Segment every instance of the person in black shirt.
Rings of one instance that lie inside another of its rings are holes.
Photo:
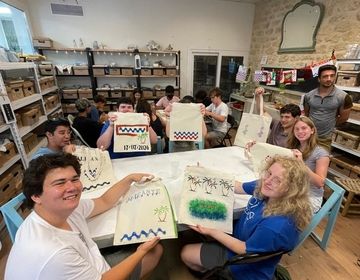
[[[80,134],[89,146],[93,148],[97,147],[96,143],[99,136],[103,125],[98,122],[88,118],[87,116],[90,111],[91,107],[91,103],[87,99],[83,98],[76,101],[75,104],[78,111],[78,116],[74,119],[73,126]]]

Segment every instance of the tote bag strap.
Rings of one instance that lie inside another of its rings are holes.
[[[259,97],[260,99],[259,98],[260,105],[259,103],[260,107],[260,116],[261,116],[265,115],[263,114],[264,110],[263,97],[261,94]],[[255,104],[255,100],[256,98],[254,94],[254,98],[253,98],[249,112],[249,114],[253,114],[253,112]]]

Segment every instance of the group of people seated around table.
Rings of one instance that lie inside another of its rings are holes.
[[[64,119],[48,120],[45,125],[45,134],[48,141],[48,145],[39,149],[32,157],[32,159],[44,154],[54,152],[73,150],[74,146],[70,142],[72,130],[75,129],[82,137],[88,146],[108,150],[112,159],[138,156],[142,156],[149,153],[142,152],[117,153],[113,151],[114,136],[114,123],[117,119],[117,115],[110,112],[107,115],[104,111],[106,100],[103,96],[98,95],[94,98],[95,106],[88,99],[84,98],[78,100],[74,103],[78,112],[72,123]],[[176,102],[183,103],[195,103],[195,99],[191,96],[187,95],[180,100],[174,93],[174,86],[167,86],[165,89],[165,96],[155,103],[150,103],[142,97],[142,90],[135,89],[131,97],[122,97],[117,100],[117,112],[124,113],[142,113],[148,116],[150,141],[153,146],[152,151],[156,150],[157,141],[165,136],[169,137],[169,118],[172,108],[172,104]],[[228,129],[227,124],[228,107],[221,99],[222,94],[219,88],[214,88],[209,93],[211,104],[206,107],[201,101],[207,102],[207,95],[206,91],[200,90],[196,96],[200,111],[203,116],[207,116],[211,118],[211,125],[206,126],[204,121],[202,125],[202,133],[205,143],[205,148],[210,148],[220,144]],[[188,151],[196,149],[194,142],[186,141],[174,141],[174,147],[173,152],[184,151]],[[158,116],[157,109],[164,109],[166,115],[165,119]]]
[[[81,200],[82,184],[80,180],[80,166],[76,157],[71,154],[75,147],[70,143],[71,131],[69,122],[65,120],[48,121],[45,128],[49,146],[40,149],[25,172],[23,182],[23,192],[26,198],[26,204],[33,210],[19,228],[7,262],[4,279],[139,279],[148,276],[159,264],[164,249],[158,237],[137,246],[110,247],[100,251],[92,239],[87,224],[87,220],[106,211],[118,203],[119,199],[126,193],[133,182],[142,182],[149,179],[153,175],[140,173],[130,174],[115,184],[97,199]],[[186,244],[181,250],[181,259],[190,270],[201,274],[215,267],[223,265],[228,259],[237,254],[282,251],[290,251],[296,247],[300,233],[321,206],[329,161],[329,151],[318,143],[317,127],[316,110],[317,99],[311,94],[305,97],[305,114],[311,117],[302,116],[299,106],[290,103],[281,108],[279,121],[273,120],[267,143],[293,149],[293,157],[274,156],[265,163],[258,180],[250,182],[235,182],[235,193],[252,195],[240,217],[235,223],[233,235],[199,225],[189,227],[194,231],[207,237],[202,243]],[[211,105],[207,106],[199,106],[202,114],[211,117],[213,121],[213,130],[203,127],[207,145],[211,145],[225,133],[222,127],[228,113],[227,106],[222,102],[221,93],[217,88],[210,92]],[[235,265],[228,268],[223,272],[233,279],[272,279],[281,255],[259,262]],[[335,70],[331,67],[319,68],[320,87],[314,96],[332,99],[334,95],[333,84]],[[113,124],[117,117],[110,114],[101,129],[101,135],[97,141],[97,147],[107,149],[114,159],[118,155],[112,151],[113,139]],[[339,123],[346,121],[346,113],[350,105],[345,96],[337,97],[338,113],[327,127],[332,128]],[[157,122],[156,113],[139,99],[135,108],[149,116],[149,122]],[[118,112],[134,112],[134,102],[123,97],[118,103]],[[157,104],[170,112],[172,96],[168,101]],[[254,96],[257,100],[264,92],[264,88],[257,88]],[[155,143],[157,134],[152,127],[150,133],[151,142]],[[84,118],[89,105],[84,105],[85,111],[77,117]],[[250,151],[255,142],[249,142],[245,149]],[[192,98],[181,102],[192,102]],[[324,90],[331,94],[324,96]]]

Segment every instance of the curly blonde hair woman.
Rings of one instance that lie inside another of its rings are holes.
[[[295,156],[299,161],[304,162],[307,167],[308,174],[310,181],[310,199],[313,210],[315,213],[320,209],[322,202],[324,190],[324,183],[327,173],[330,159],[329,159],[329,152],[317,144],[317,130],[312,120],[305,116],[300,116],[295,122],[288,139],[288,148],[292,149]]]
[[[190,226],[193,230],[211,237],[218,242],[206,243],[188,244],[181,250],[181,257],[183,261],[190,269],[202,272],[217,266],[223,265],[228,259],[237,254],[282,251],[290,251],[297,245],[300,231],[309,221],[311,217],[311,209],[308,194],[309,187],[307,171],[303,163],[294,158],[282,157],[273,157],[267,164],[264,170],[263,175],[259,183],[255,181],[242,184],[237,182],[235,189],[236,193],[245,193],[254,195],[250,198],[246,208],[235,225],[233,235],[231,236],[219,230],[207,228],[200,226]],[[273,279],[276,266],[280,260],[281,256],[277,256],[260,262],[231,266],[227,272],[234,279]]]

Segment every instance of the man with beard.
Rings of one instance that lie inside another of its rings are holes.
[[[336,74],[337,68],[333,65],[322,65],[318,71],[318,75],[319,87],[305,94],[304,101],[304,105],[305,115],[311,118],[316,126],[319,138],[319,144],[328,149],[329,151],[331,144],[331,135],[334,128],[339,125],[346,122],[348,120],[352,104],[352,99],[348,94],[335,86]]]

